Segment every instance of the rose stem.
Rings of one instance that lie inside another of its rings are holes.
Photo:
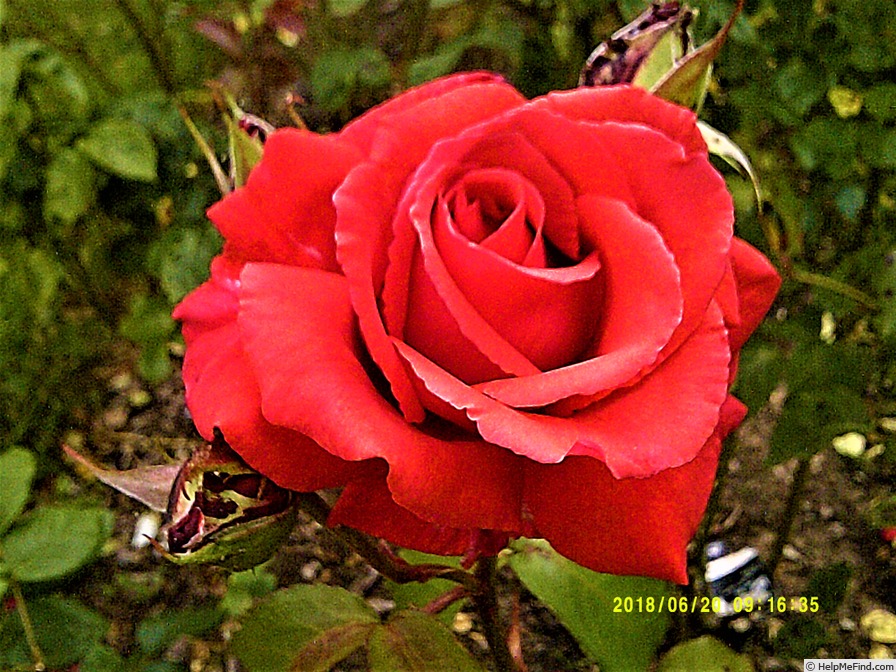
[[[496,566],[496,558],[489,556],[483,556],[477,561],[475,571],[479,586],[474,596],[474,602],[483,627],[484,634],[499,672],[522,672],[517,666],[508,646],[508,639],[506,630],[499,617],[496,590],[497,585]]]
[[[794,475],[789,496],[776,539],[770,555],[768,566],[768,574],[773,579],[792,529],[799,509],[799,505],[808,479],[810,459],[799,459]]]
[[[463,586],[456,586],[431,601],[420,609],[426,613],[435,615],[443,611],[454,603],[469,596],[468,590]]]
[[[34,665],[33,668],[36,672],[43,672],[46,668],[42,653],[37,642],[32,622],[29,615],[21,588],[17,580],[13,578],[9,580],[16,606],[17,611],[21,620],[27,643],[29,647]]]
[[[516,666],[520,672],[529,672],[522,655],[521,634],[521,602],[519,590],[513,590],[512,611],[508,631],[508,647]]]

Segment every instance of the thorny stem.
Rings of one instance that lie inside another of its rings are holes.
[[[34,663],[33,668],[34,672],[44,672],[46,668],[42,652],[39,647],[36,637],[32,622],[30,618],[21,588],[17,580],[11,578],[8,583],[11,586],[16,605],[16,609],[22,622],[24,632],[31,654]]]
[[[809,474],[810,460],[805,458],[799,460],[792,482],[789,496],[781,522],[778,526],[779,531],[770,555],[768,567],[769,576],[773,578],[782,557],[784,548],[790,536]]]
[[[500,618],[496,590],[497,585],[496,566],[496,558],[489,556],[483,556],[476,562],[475,573],[479,585],[474,597],[474,603],[481,621],[484,633],[497,668],[498,672],[524,672],[517,665],[508,646],[508,634],[504,625]]]
[[[385,543],[356,530],[342,526],[330,529],[336,538],[348,548],[362,556],[374,569],[387,578],[397,583],[424,582],[436,578],[446,579],[458,583],[470,592],[475,592],[479,585],[477,581],[469,572],[450,566],[435,564],[412,565],[396,555]],[[326,528],[330,509],[324,500],[315,493],[298,493],[298,500],[301,509]]]

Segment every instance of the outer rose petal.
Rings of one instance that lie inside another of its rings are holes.
[[[411,110],[431,99],[439,97],[456,89],[462,90],[474,85],[487,84],[511,88],[501,76],[488,72],[470,72],[443,77],[405,91],[401,94],[373,108],[345,126],[339,135],[344,139],[350,141],[369,153],[375,136],[383,120]]]
[[[211,208],[208,214],[226,240],[227,254],[245,261],[265,261],[336,270],[334,230],[335,224],[335,211],[331,201],[332,193],[348,173],[363,157],[353,146],[340,140],[337,136],[323,136],[296,129],[282,129],[272,134],[266,142],[262,161],[253,169],[245,186],[233,192]]]
[[[388,486],[396,503],[424,520],[450,527],[514,531],[521,527],[521,486],[519,459],[507,451],[467,436],[442,439],[423,432],[408,424],[374,386],[361,362],[362,352],[355,341],[356,329],[344,277],[314,270],[268,264],[248,264],[241,274],[239,326],[260,384],[263,414],[271,423],[301,431],[337,456],[352,460],[374,457],[384,458],[389,464]]]
[[[556,466],[526,462],[526,503],[533,516],[538,534],[548,539],[557,551],[582,565],[601,572],[623,575],[645,575],[685,584],[688,580],[686,569],[686,547],[702,517],[714,480],[722,440],[742,419],[747,409],[731,396],[722,408],[719,427],[694,460],[684,465],[644,479],[616,479],[600,461],[585,457],[571,457]]]
[[[300,433],[271,425],[260,415],[261,399],[252,368],[244,352],[236,323],[236,301],[233,269],[220,259],[213,264],[213,279],[190,294],[176,309],[175,318],[183,321],[183,330],[188,347],[183,370],[188,405],[198,430],[210,442],[216,427],[222,431],[227,441],[250,466],[266,475],[282,487],[298,490],[311,490],[339,486],[363,472],[362,466],[338,460]]]
[[[395,503],[387,486],[383,470],[376,474],[350,483],[342,492],[328,519],[328,525],[345,525],[388,540],[398,545],[425,552],[446,555],[459,555],[465,552],[470,544],[473,531],[428,523]]]
[[[622,389],[570,417],[580,429],[580,443],[571,453],[600,457],[616,478],[644,477],[691,461],[717,425],[719,410],[727,397],[730,351],[720,309],[712,303],[702,324],[678,350],[633,386]]]
[[[675,350],[700,323],[725,272],[733,231],[734,214],[732,200],[722,177],[709,162],[705,152],[686,154],[683,146],[666,138],[658,132],[639,127],[606,122],[600,125],[602,139],[612,150],[621,164],[625,165],[635,198],[637,214],[657,228],[673,255],[681,274],[681,289],[685,304],[682,322],[664,351],[666,356]],[[655,169],[657,164],[664,166],[662,172]]]
[[[682,146],[688,154],[706,152],[706,145],[700,133],[696,131],[696,115],[688,109],[668,102],[637,87],[621,85],[620,86],[580,87],[569,91],[555,92],[533,101],[533,107],[543,107],[560,113],[566,117],[599,122],[604,121],[639,124],[656,129]]]
[[[736,280],[739,303],[740,323],[729,335],[732,351],[738,351],[760,323],[773,302],[781,283],[781,278],[765,256],[743,240],[736,238],[732,240],[731,263]]]

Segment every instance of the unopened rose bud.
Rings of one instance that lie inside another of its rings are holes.
[[[179,564],[206,563],[217,564],[237,571],[253,567],[268,559],[286,539],[294,526],[296,515],[292,492],[281,488],[265,477],[250,469],[230,448],[221,434],[217,433],[213,442],[194,453],[181,469],[171,491],[168,508],[168,522],[164,528],[167,541],[166,556]]]
[[[612,35],[610,39],[597,47],[587,60],[580,76],[579,85],[590,86],[629,83],[649,89],[670,70],[678,59],[687,54],[690,48],[690,38],[688,30],[695,13],[688,7],[682,7],[677,1],[661,4],[655,3],[633,21]]]

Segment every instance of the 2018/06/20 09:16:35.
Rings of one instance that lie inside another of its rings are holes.
[[[670,596],[652,597],[618,597],[613,597],[613,613],[652,613],[666,611],[670,613],[711,613],[720,614],[728,610],[723,608],[724,600],[719,597],[696,596],[691,598]],[[814,596],[784,597],[785,596],[774,597],[761,601],[749,596],[742,597],[738,596],[733,599],[729,609],[736,614],[757,612],[780,613],[792,612],[807,613],[815,613],[819,611],[819,598]]]

